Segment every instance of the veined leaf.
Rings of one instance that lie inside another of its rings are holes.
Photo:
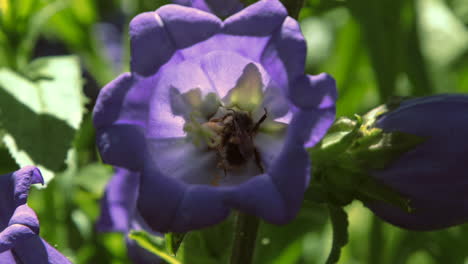
[[[19,166],[32,165],[39,166],[43,172],[46,183],[50,180],[54,171],[59,171],[65,166],[64,162],[73,140],[76,131],[81,123],[85,100],[81,90],[81,74],[77,57],[65,56],[67,57],[57,57],[41,58],[35,61],[30,65],[28,75],[33,78],[28,79],[6,68],[0,70],[0,121],[5,132],[2,140]]]

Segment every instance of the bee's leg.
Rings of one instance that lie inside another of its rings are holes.
[[[255,162],[257,166],[262,174],[264,173],[264,169],[262,165],[261,160],[260,154],[257,149],[255,146],[254,151]]]
[[[220,152],[218,152],[218,156],[220,159],[220,160],[217,165],[217,168],[222,168],[224,173],[224,177],[228,176],[227,175],[227,169],[228,167],[225,161],[224,160],[224,159]]]
[[[215,186],[219,186],[219,182],[221,178],[219,175],[215,174],[213,178],[210,182],[210,185]]]
[[[257,121],[252,130],[252,133],[256,133],[258,130],[260,125],[264,122],[267,117],[267,110],[264,106],[264,115],[258,120],[260,121]]]

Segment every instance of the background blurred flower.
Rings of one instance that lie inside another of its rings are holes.
[[[127,235],[130,230],[141,230],[150,231],[149,228],[144,228],[143,222],[139,216],[136,209],[136,204],[138,193],[140,178],[139,173],[131,172],[125,169],[120,168],[116,168],[116,172],[106,187],[105,195],[101,201],[101,214],[98,220],[97,225],[98,230],[104,232],[121,232]],[[161,260],[155,255],[137,245],[136,242],[126,237],[127,251],[128,255],[135,264],[156,263],[160,263]]]
[[[367,206],[377,215],[383,219],[395,225],[409,229],[420,230],[433,230],[463,223],[468,220],[468,173],[466,169],[468,162],[468,142],[466,138],[468,134],[468,95],[437,95],[404,101],[396,110],[389,112],[380,117],[376,124],[386,132],[399,131],[423,137],[425,141],[414,149],[404,154],[387,168],[373,173],[377,179],[393,188],[405,197],[410,199],[410,205],[414,208],[414,212],[408,213],[397,207],[377,202],[368,203]]]
[[[43,178],[38,168],[31,166],[27,166],[15,172],[0,176],[0,263],[10,264],[10,263],[33,264],[56,264],[71,263],[67,258],[62,255],[39,236],[39,222],[35,213],[26,203],[31,184],[39,183],[43,183]]]
[[[158,11],[139,14],[130,24],[131,46],[131,74],[123,74],[101,90],[94,112],[94,124],[97,130],[97,142],[104,162],[142,173],[137,204],[141,215],[153,230],[181,232],[218,223],[226,217],[232,208],[256,215],[272,223],[285,223],[294,218],[301,205],[304,191],[309,181],[310,163],[305,148],[313,146],[323,136],[334,119],[336,92],[334,79],[325,74],[314,76],[304,75],[306,46],[297,21],[287,16],[285,9],[278,0],[263,0],[252,5],[223,21],[212,15],[196,9],[175,5],[162,6]]]

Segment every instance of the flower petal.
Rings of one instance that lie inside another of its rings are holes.
[[[171,224],[171,229],[176,232],[184,232],[195,229],[203,228],[220,222],[229,215],[230,210],[223,202],[223,193],[221,188],[205,185],[186,185],[184,195],[178,207],[177,211]]]
[[[146,143],[143,130],[141,127],[133,125],[120,124],[101,129],[97,129],[96,134],[97,147],[104,162],[115,166],[119,166],[134,170],[141,168],[144,157],[146,153]]]
[[[130,26],[131,58],[131,71],[146,77],[154,73],[171,58],[176,51],[175,45],[168,34],[163,22],[156,12],[147,12],[139,15],[132,19]]]
[[[187,47],[207,39],[220,31],[222,27],[222,23],[220,19],[213,15],[196,9],[178,5],[169,4],[161,7],[156,12],[161,18],[165,28],[167,28],[168,33],[175,44],[179,49]]]
[[[203,41],[180,50],[180,54],[187,58],[200,56],[200,54],[206,54],[213,51],[231,51],[243,56],[256,62],[260,62],[260,58],[266,45],[271,37],[271,32],[280,27],[287,14],[284,8],[277,0],[264,0],[251,5],[224,21],[221,34],[217,34]]]
[[[93,121],[96,128],[100,128],[109,126],[115,123],[122,124],[130,124],[145,127],[146,118],[148,111],[148,102],[147,98],[150,96],[152,88],[153,78],[138,78],[128,73],[124,73],[101,89],[100,93],[93,112]]]
[[[17,207],[25,204],[27,200],[28,195],[31,184],[43,183],[43,179],[39,170],[33,166],[26,166],[12,173],[0,176],[0,230],[6,228]]]
[[[251,60],[231,51],[214,51],[207,54],[201,58],[200,63],[201,67],[206,74],[220,98],[224,98],[231,89],[235,87],[245,68],[253,60]],[[266,72],[260,64],[255,64],[256,68],[260,71],[263,84],[267,84],[270,80],[270,78]]]
[[[208,78],[198,63],[190,60],[187,60],[183,62],[167,68],[161,73],[161,77],[158,81],[151,97],[148,101],[150,101],[151,108],[148,117],[148,128],[146,131],[147,138],[165,138],[182,137],[186,135],[183,129],[187,116],[176,116],[174,112],[179,112],[179,107],[172,104],[177,101],[172,98],[175,94],[173,88],[178,90],[179,93],[182,94],[198,88],[202,91],[202,98],[211,92],[217,92],[213,88]]]
[[[64,256],[53,247],[44,240],[38,236],[34,236],[30,238],[17,244],[16,244],[13,250],[15,257],[18,259],[19,263],[50,264],[71,264],[70,260]]]
[[[264,49],[260,61],[270,75],[280,87],[287,87],[298,77],[303,75],[305,66],[306,43],[300,29],[298,22],[292,18],[287,17],[280,28],[272,36],[269,42]]]
[[[407,152],[394,162],[387,169],[373,173],[377,178],[391,185],[399,191],[419,196],[418,190],[424,197],[429,197],[427,193],[436,192],[444,193],[439,198],[457,194],[454,190],[445,192],[444,186],[463,186],[467,181],[466,177],[461,177],[461,169],[460,164],[466,164],[468,157],[465,153],[468,148],[468,142],[465,138],[468,132],[466,111],[468,111],[468,97],[459,95],[437,95],[408,101],[404,103],[396,110],[383,115],[377,122],[377,126],[387,132],[399,131],[424,137],[425,141],[412,151]],[[422,181],[426,184],[421,185]]]
[[[156,168],[151,168],[151,164],[146,164],[147,166],[141,175],[140,182],[139,194],[137,202],[137,207],[142,217],[153,230],[161,232],[173,231],[171,228],[180,202],[185,194],[186,186],[178,180],[164,175]]]
[[[210,12],[220,17],[226,17],[237,12],[243,8],[243,6],[239,0],[227,0],[223,1],[215,0],[173,0],[174,3],[195,8],[202,10],[206,12]]]
[[[337,98],[336,82],[331,76],[325,73],[322,73],[318,75],[304,75],[296,79],[291,86],[289,93],[289,97],[292,102],[297,106],[301,108],[307,109],[311,108],[320,109],[330,108],[335,106],[335,102]]]
[[[250,5],[239,12],[226,19],[224,22],[223,32],[231,35],[247,35],[260,36],[269,35],[282,24],[287,15],[287,11],[283,5],[277,0],[263,0]]]
[[[221,32],[201,42],[191,44],[190,47],[186,46],[179,52],[185,57],[194,57],[214,51],[220,50],[225,51],[232,51],[256,62],[260,62],[260,58],[267,44],[271,37],[271,33],[280,28],[287,15],[286,9],[282,6],[280,2],[276,0],[263,0],[251,5],[225,20]]]
[[[9,250],[14,247],[21,242],[35,236],[39,235],[27,226],[19,224],[13,224],[4,229],[0,234],[0,252],[4,251]]]
[[[116,172],[108,184],[103,198],[101,201],[101,214],[97,223],[97,226],[100,231],[107,232],[111,231],[126,232],[129,230],[131,222],[135,212],[139,186],[139,174],[122,168],[117,168]]]
[[[15,205],[18,206],[26,203],[28,194],[29,194],[30,185],[38,183],[45,184],[39,169],[33,166],[25,166],[19,170],[14,172],[12,176],[14,181],[14,191]]]
[[[279,192],[277,187],[270,176],[266,174],[258,175],[247,181],[231,189],[226,198],[226,204],[243,212],[258,216],[272,223],[284,223],[286,220],[287,211],[286,207],[288,206],[283,199],[282,194]]]
[[[39,222],[35,213],[32,209],[25,204],[24,204],[17,207],[9,222],[7,227],[0,232],[0,252],[8,250],[17,250],[25,243],[29,240],[36,238],[39,239],[38,235],[39,231]],[[26,263],[32,263],[30,262],[23,262]]]
[[[279,224],[287,223],[295,217],[301,206],[304,193],[309,182],[310,174],[310,162],[309,157],[302,144],[298,142],[294,135],[294,133],[288,132],[287,139],[281,152],[276,160],[268,170],[268,172],[281,196],[284,206],[284,210],[282,218],[274,219],[270,219],[271,222]]]
[[[13,254],[10,250],[6,250],[8,251],[0,252],[0,263],[11,264],[17,263],[16,262],[16,260]]]
[[[366,202],[366,206],[370,208],[375,214],[384,220],[392,224],[409,230],[426,231],[431,231],[465,223],[468,219],[467,215],[468,209],[465,201],[461,200],[454,202],[442,202],[435,200],[437,201],[431,201],[430,208],[427,208],[427,201],[412,201],[411,205],[418,209],[411,213],[408,213],[400,208],[388,204],[377,202]]]
[[[194,58],[198,57],[202,54],[207,54],[216,51],[228,51],[236,53],[255,62],[260,62],[260,57],[271,36],[259,36],[235,35],[217,34],[203,42],[197,43],[189,47],[179,50],[179,53],[186,58]],[[244,47],[250,47],[247,49]]]
[[[148,98],[151,93],[153,78],[141,78],[125,73],[104,87],[101,91],[93,113],[94,124],[96,128],[97,140],[97,144],[104,162],[114,165],[134,169],[140,166],[145,152],[145,147],[143,131],[146,126],[146,120],[148,112]]]
[[[284,92],[274,81],[270,81],[266,88],[261,108],[257,109],[257,115],[263,115],[264,109],[262,108],[266,108],[268,112],[268,118],[275,119],[283,117],[288,113],[289,109],[289,105],[290,103],[286,96]]]
[[[17,207],[8,224],[9,226],[16,225],[22,225],[27,227],[33,232],[36,234],[40,233],[39,232],[39,222],[35,213],[30,207],[25,204],[24,204]]]

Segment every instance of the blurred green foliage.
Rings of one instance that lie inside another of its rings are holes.
[[[96,152],[90,112],[99,88],[129,68],[129,56],[127,26],[132,17],[141,12],[153,10],[169,1],[139,0],[0,0],[0,174],[12,171],[29,162],[42,165],[54,178],[45,189],[33,189],[28,202],[38,215],[41,222],[41,235],[76,263],[128,263],[123,235],[97,233],[95,224],[105,184],[112,175],[112,168],[101,163]],[[468,92],[468,0],[305,0],[299,18],[308,44],[307,73],[329,72],[337,81],[339,91],[338,116],[362,113],[394,96],[421,96],[435,93]],[[397,264],[468,263],[468,252],[465,247],[468,229],[465,225],[435,232],[410,232],[389,225],[377,219],[359,203],[355,202],[346,208],[349,215],[349,244],[343,248],[339,263]],[[332,232],[327,210],[321,205],[305,202],[298,218],[284,227],[262,223],[258,235],[255,263],[325,263],[332,241]],[[190,254],[191,263],[218,263],[223,260],[229,247],[223,242],[213,244],[205,237],[212,237],[214,241],[225,241],[227,237],[214,228],[188,234],[179,254]],[[106,53],[106,43],[97,27],[100,23],[109,23],[116,30],[122,49],[116,54]],[[114,65],[116,57],[121,57],[121,67]],[[49,55],[62,56],[35,59]],[[89,97],[84,101],[83,92]]]

